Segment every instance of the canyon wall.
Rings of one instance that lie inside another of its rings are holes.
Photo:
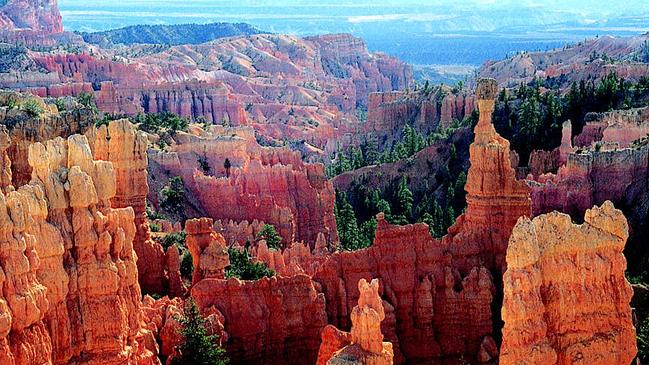
[[[586,210],[583,225],[572,224],[570,216],[555,212],[533,218],[521,218],[512,232],[507,253],[508,269],[504,276],[504,297],[502,316],[505,323],[499,364],[576,364],[627,365],[634,359],[636,352],[636,339],[629,303],[634,292],[625,278],[626,261],[622,253],[628,234],[628,226],[624,215],[608,201],[601,206]]]
[[[302,241],[314,248],[319,234],[323,234],[327,243],[332,247],[336,247],[338,239],[333,213],[334,193],[332,185],[325,177],[323,165],[303,163],[298,153],[285,148],[269,148],[259,146],[255,140],[254,133],[251,128],[224,128],[212,127],[209,132],[201,131],[194,133],[178,133],[176,139],[177,144],[171,147],[169,152],[151,152],[149,160],[172,175],[181,176],[193,198],[208,215],[214,219],[252,222],[256,220],[275,225],[285,244]],[[210,171],[203,171],[197,162],[204,157]],[[227,173],[223,167],[226,158],[231,162],[231,171]],[[157,197],[152,196],[151,201],[157,201]]]
[[[320,332],[327,323],[324,296],[317,291],[311,278],[305,275],[265,278],[255,281],[242,281],[233,278],[226,280],[211,278],[201,280],[192,287],[191,294],[203,313],[210,313],[215,310],[222,314],[224,319],[224,327],[229,337],[225,347],[232,362],[244,364],[291,364],[310,365],[315,363],[320,342]]]
[[[421,91],[410,92],[406,91],[397,91],[378,93],[371,93],[369,97],[367,122],[364,126],[365,131],[381,138],[395,138],[395,133],[399,133],[407,123],[412,125],[420,132],[426,135],[437,130],[438,127],[449,127],[454,120],[461,121],[465,118],[470,116],[477,105],[474,95],[454,94],[447,90],[437,90],[428,95]]]

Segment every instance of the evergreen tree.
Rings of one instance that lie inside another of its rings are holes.
[[[180,334],[182,341],[180,345],[176,347],[177,354],[172,361],[172,365],[224,365],[230,363],[224,350],[218,346],[219,339],[217,335],[208,335],[206,327],[206,321],[201,315],[193,299],[190,297],[187,301],[183,310],[183,315],[177,319],[180,324]]]
[[[343,250],[352,251],[367,247],[368,243],[362,239],[361,233],[358,224],[353,208],[349,202],[345,193],[339,191],[336,195],[336,202],[334,212],[340,241],[340,245]]]
[[[266,223],[258,233],[257,236],[258,239],[262,239],[266,241],[267,245],[270,249],[274,249],[276,250],[280,249],[282,240],[281,236],[277,232],[274,226]]]
[[[413,203],[414,201],[412,192],[408,188],[406,179],[407,178],[403,177],[400,182],[397,189],[396,198],[397,202],[396,217],[393,217],[394,220],[400,222],[397,224],[406,224],[412,221],[412,215]]]

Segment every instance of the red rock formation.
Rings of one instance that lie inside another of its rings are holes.
[[[278,274],[284,276],[289,276],[304,273],[308,275],[313,275],[326,261],[330,255],[330,251],[322,233],[316,241],[315,247],[312,251],[309,245],[295,242],[288,246],[283,251],[275,250],[270,250],[264,241],[260,242],[254,251],[254,257],[258,260],[266,263],[268,267]]]
[[[194,269],[192,279],[192,286],[204,279],[212,278],[221,279],[225,279],[225,268],[230,265],[228,253],[225,241],[222,235],[216,233],[212,230],[213,220],[208,218],[194,219],[186,221],[185,230],[187,234],[186,240],[186,244],[192,256]]]
[[[0,261],[4,274],[2,303],[6,305],[4,318],[10,326],[3,329],[1,358],[8,364],[56,363],[79,362],[89,364],[144,364],[159,363],[154,354],[145,348],[151,335],[142,328],[140,306],[140,292],[132,243],[135,235],[134,217],[132,209],[115,209],[110,207],[110,199],[115,195],[115,175],[111,163],[93,160],[87,139],[79,134],[65,140],[58,138],[45,144],[37,143],[29,148],[29,162],[33,170],[31,183],[5,195],[0,193],[0,218],[2,222],[5,252]]]
[[[266,278],[256,281],[242,281],[235,279],[222,280],[211,278],[201,280],[193,286],[191,293],[203,313],[211,313],[215,310],[223,314],[225,329],[229,337],[226,347],[229,357],[234,363],[257,364],[315,364],[321,333],[327,322],[324,296],[318,293],[311,279],[305,275]]]
[[[62,19],[57,4],[57,0],[9,0],[0,9],[0,27],[4,30],[28,30],[49,33],[59,33],[63,32]]]
[[[379,295],[379,282],[375,278],[369,285],[365,279],[360,279],[358,284],[359,294],[358,304],[352,311],[351,315],[352,327],[349,336],[341,335],[333,332],[334,336],[330,336],[331,330],[323,329],[323,342],[320,349],[317,364],[354,364],[391,365],[393,361],[393,356],[392,344],[388,342],[383,342],[383,335],[379,324],[385,319],[385,314],[382,301]],[[324,342],[331,339],[336,343],[343,343],[348,339],[348,343],[331,353],[330,352],[334,344]]]
[[[494,80],[481,80],[476,91],[480,116],[479,121],[474,130],[475,139],[470,148],[470,156],[471,166],[468,172],[465,189],[467,193],[467,211],[449,230],[450,239],[455,243],[451,244],[455,260],[460,260],[459,266],[467,273],[471,267],[483,266],[504,272],[505,256],[508,239],[512,229],[519,217],[531,215],[530,191],[524,181],[518,181],[510,161],[510,153],[509,142],[498,134],[490,120],[494,109],[494,101],[497,91],[497,86]]]
[[[646,137],[649,133],[649,108],[641,108],[625,110],[618,110],[605,113],[589,113],[586,117],[586,123],[581,134],[575,137],[576,146],[587,147],[596,142],[609,143],[616,143],[620,149],[630,147],[633,142],[641,138]]]
[[[425,95],[420,92],[407,92],[399,91],[379,93],[372,93],[369,97],[367,122],[364,127],[365,131],[381,137],[386,136],[393,137],[396,132],[400,130],[410,121],[419,130],[427,134],[436,130],[440,125],[448,126],[455,120],[461,120],[470,116],[475,107],[475,96],[460,94],[456,95],[446,90],[439,89],[429,95]]]
[[[449,230],[448,234],[440,242],[431,238],[425,225],[391,226],[380,217],[373,246],[365,250],[347,253],[337,253],[316,272],[313,278],[321,284],[328,303],[336,303],[327,307],[330,321],[341,329],[349,328],[348,316],[358,293],[350,284],[361,278],[380,278],[387,314],[382,328],[386,338],[394,344],[395,363],[401,363],[405,360],[412,363],[460,359],[476,363],[493,361],[497,356],[497,349],[491,335],[493,330],[491,307],[495,289],[490,272],[498,273],[505,269],[505,254],[510,233],[518,218],[531,215],[529,191],[524,182],[516,180],[510,160],[509,143],[497,134],[490,122],[496,92],[495,81],[481,81],[476,94],[481,114],[475,133],[475,142],[470,146],[471,164],[467,180],[468,209]]]
[[[386,319],[382,324],[382,333],[394,345],[395,363],[403,363],[404,359],[414,363],[453,358],[475,359],[482,341],[493,333],[490,307],[495,289],[488,270],[478,267],[463,275],[453,267],[448,240],[439,241],[432,239],[425,224],[402,226],[391,226],[379,215],[377,231],[373,246],[365,250],[335,253],[319,270],[313,277],[321,285],[328,303],[327,310],[330,322],[339,328],[346,329],[350,328],[349,316],[360,295],[355,284],[359,279],[380,278],[383,303],[386,313]]]
[[[313,247],[319,234],[324,234],[328,245],[335,246],[338,240],[333,213],[334,193],[331,183],[326,179],[323,165],[303,163],[298,153],[285,148],[266,148],[258,145],[251,128],[212,128],[211,132],[205,132],[201,135],[178,133],[176,138],[177,144],[169,149],[173,152],[152,152],[150,157],[153,162],[171,175],[181,176],[194,199],[209,216],[215,219],[252,222],[256,220],[275,225],[285,244],[302,241]],[[203,174],[197,161],[202,157],[206,160],[210,168],[209,175]],[[229,179],[222,167],[226,158],[231,162],[232,169]],[[150,196],[151,201],[157,201],[157,196]]]
[[[612,203],[606,202],[602,206],[587,210],[582,225],[572,225],[570,216],[556,212],[536,217],[533,221],[523,217],[513,230],[507,254],[508,269],[504,276],[504,300],[502,312],[505,323],[500,364],[567,364],[582,363],[607,365],[614,364],[625,365],[631,363],[636,353],[636,341],[629,303],[633,293],[630,285],[625,278],[626,261],[622,253],[628,234],[628,226],[622,212],[614,208]]]

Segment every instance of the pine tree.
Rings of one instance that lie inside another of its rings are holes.
[[[278,234],[274,226],[269,224],[265,224],[262,228],[257,234],[257,238],[265,240],[267,245],[271,249],[277,250],[281,248],[282,237]]]
[[[181,327],[180,334],[182,338],[182,343],[176,348],[178,355],[173,358],[171,364],[174,365],[224,365],[230,363],[224,350],[218,346],[219,338],[215,335],[208,335],[206,327],[206,321],[201,315],[193,299],[190,297],[186,303],[181,317],[177,319]]]
[[[396,213],[399,218],[399,222],[408,222],[412,221],[412,215],[413,203],[414,201],[412,192],[408,188],[406,179],[407,178],[403,177],[398,186],[396,195],[397,201],[397,206]]]
[[[342,249],[352,251],[367,247],[367,242],[363,241],[355,214],[352,206],[348,201],[345,192],[339,192],[336,197],[336,203],[334,211],[338,231],[340,240],[340,245]]]

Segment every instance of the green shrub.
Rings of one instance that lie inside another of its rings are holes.
[[[271,277],[276,274],[271,270],[263,262],[253,262],[246,251],[233,248],[228,248],[230,265],[226,270],[226,278],[235,277],[244,280],[257,280],[266,277]]]
[[[185,242],[186,238],[186,234],[183,230],[183,232],[176,232],[168,234],[161,240],[161,244],[165,251],[172,246],[176,245],[175,246],[183,250],[186,246]]]
[[[191,254],[187,251],[185,252],[184,252],[181,258],[180,269],[181,276],[185,279],[189,281],[191,281],[194,267],[193,266],[193,260]]]
[[[41,116],[44,112],[44,110],[37,100],[33,99],[30,98],[23,102],[21,106],[21,110],[28,114],[29,116],[33,117],[37,117]]]

